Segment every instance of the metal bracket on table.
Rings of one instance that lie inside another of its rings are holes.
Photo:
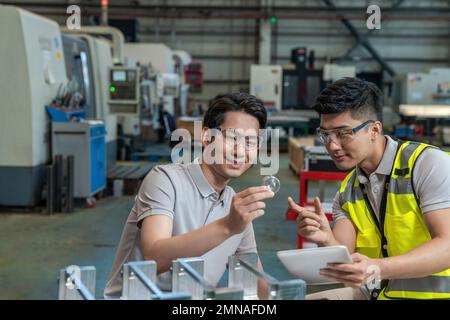
[[[187,259],[178,259],[173,261],[172,272],[172,290],[175,292],[182,291],[186,291],[190,292],[192,296],[192,300],[200,300],[205,299],[209,300],[213,299],[222,300],[243,300],[243,290],[231,287],[227,288],[216,288],[209,283],[204,277],[204,260],[200,258],[189,258]]]
[[[72,265],[60,270],[59,277],[59,281],[58,300],[95,300],[96,269],[92,266],[88,266],[82,267]]]
[[[130,262],[123,265],[123,278],[122,299],[127,300],[187,300],[191,299],[191,295],[187,292],[164,292],[158,288],[156,284],[157,272],[156,261],[137,261],[135,262]]]
[[[258,269],[258,256],[255,252],[250,254],[234,255],[230,256],[228,262],[228,267],[229,271],[228,276],[228,283],[229,287],[236,287],[244,289],[244,300],[258,300],[257,289],[258,277],[266,281],[269,287],[269,300],[304,300],[306,292],[306,283],[300,279],[296,279],[280,281],[268,274]]]

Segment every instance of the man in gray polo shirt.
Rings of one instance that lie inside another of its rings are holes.
[[[253,96],[243,93],[235,93],[216,97],[211,103],[204,117],[204,128],[202,134],[203,147],[214,146],[215,158],[221,160],[213,163],[199,159],[190,164],[172,164],[156,166],[144,179],[124,228],[110,276],[104,292],[105,298],[117,298],[121,296],[122,284],[121,271],[124,264],[130,261],[143,260],[153,260],[157,262],[158,286],[164,290],[171,290],[171,275],[169,269],[173,260],[186,257],[202,257],[205,261],[205,278],[216,286],[225,270],[228,257],[232,254],[257,252],[252,221],[264,214],[265,200],[275,195],[265,186],[252,187],[237,193],[227,185],[230,179],[238,177],[248,170],[257,154],[260,143],[257,130],[265,128],[267,117],[262,102]],[[258,287],[260,297],[264,298],[267,293],[265,284],[260,282]],[[217,129],[220,134],[208,139],[211,129]],[[239,132],[254,132],[243,139],[239,136]]]
[[[345,171],[357,167],[344,181],[333,202],[334,227],[332,231],[321,207],[319,198],[315,199],[315,212],[311,212],[295,204],[293,200],[289,199],[290,206],[299,213],[298,224],[299,234],[309,241],[321,246],[346,245],[352,255],[353,264],[331,265],[321,271],[322,275],[345,284],[347,288],[331,290],[309,295],[307,299],[423,299],[450,298],[450,156],[441,150],[419,143],[398,141],[382,134],[382,125],[379,120],[382,106],[382,92],[373,84],[356,78],[344,78],[326,87],[317,98],[314,108],[320,115],[320,127],[317,132],[337,166]],[[366,285],[375,277],[381,282],[379,287]]]

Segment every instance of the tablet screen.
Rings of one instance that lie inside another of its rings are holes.
[[[328,247],[324,247],[303,249],[286,250],[277,252],[277,256],[285,267],[293,277],[302,279],[308,284],[323,284],[336,283],[331,279],[323,277],[319,274],[320,269],[326,268],[329,263],[351,263],[352,260],[347,248],[344,246],[332,246]]]

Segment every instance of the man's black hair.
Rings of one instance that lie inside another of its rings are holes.
[[[219,128],[223,123],[225,118],[225,114],[232,111],[243,112],[255,117],[259,123],[260,129],[265,129],[267,122],[267,113],[262,101],[254,96],[247,93],[236,92],[220,95],[218,95],[210,102],[209,107],[204,116],[203,121],[203,126],[210,128]]]
[[[349,111],[352,117],[356,119],[378,120],[382,121],[383,94],[380,89],[373,83],[361,79],[346,77],[330,84],[318,95],[312,108],[320,114],[335,114]]]

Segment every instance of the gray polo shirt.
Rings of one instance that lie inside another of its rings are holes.
[[[120,241],[111,273],[104,292],[105,298],[121,296],[122,282],[121,272],[123,265],[129,261],[143,260],[140,245],[140,227],[142,222],[146,217],[154,215],[164,215],[173,220],[172,237],[192,231],[221,218],[228,215],[234,191],[231,187],[227,186],[220,194],[213,189],[204,176],[197,160],[193,163],[184,165],[180,164],[172,164],[156,166],[148,174],[145,178],[135,199],[135,203],[127,219]],[[205,261],[205,278],[215,286],[219,281],[225,270],[227,261],[229,256],[238,253],[246,253],[257,252],[252,223],[243,232],[229,238],[221,244],[203,255],[202,257]],[[158,286],[163,290],[171,290],[171,271],[158,275]]]
[[[425,213],[441,209],[450,208],[450,156],[441,150],[427,147],[416,161],[413,173],[413,184],[420,202],[421,212]],[[368,198],[377,216],[379,217],[380,207],[384,184],[387,176],[389,175],[395,159],[398,142],[394,140],[390,137],[386,135],[387,141],[386,148],[382,159],[377,169],[367,178],[358,166],[356,167],[357,177],[360,183],[365,185],[367,192]],[[334,221],[344,218],[348,218],[345,213],[341,208],[339,202],[339,192],[337,192],[333,202],[333,213]]]

